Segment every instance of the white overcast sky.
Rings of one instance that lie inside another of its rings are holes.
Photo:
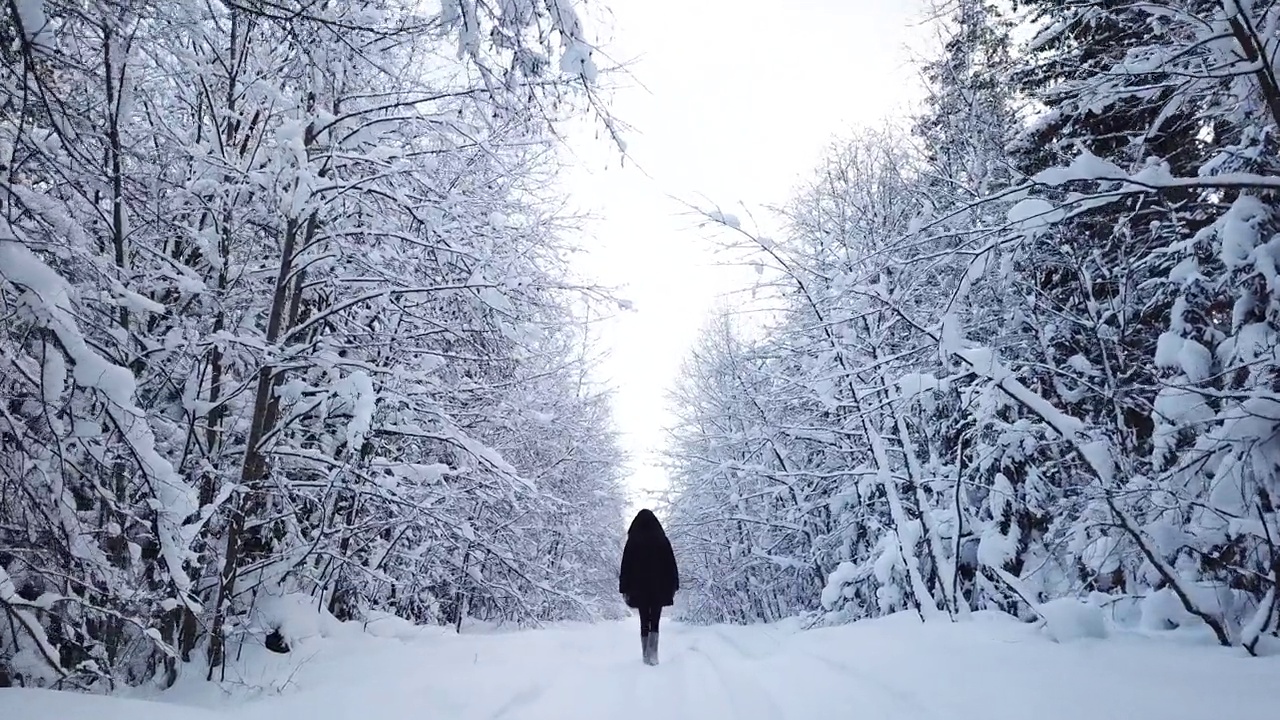
[[[632,463],[635,504],[644,506],[646,492],[663,488],[667,480],[653,464],[671,422],[666,396],[697,333],[713,308],[717,295],[742,285],[742,272],[715,268],[706,235],[668,195],[695,201],[707,198],[731,212],[784,202],[801,176],[816,164],[826,143],[847,130],[904,114],[918,96],[916,73],[910,63],[912,49],[922,48],[921,0],[606,0],[609,14],[579,0],[585,18],[603,31],[603,50],[615,61],[633,60],[625,87],[613,95],[612,111],[635,129],[625,136],[632,161],[620,169],[617,152],[584,138],[570,141],[579,159],[565,184],[575,206],[599,217],[589,225],[583,271],[605,283],[623,287],[621,295],[635,303],[635,310],[599,329],[609,356],[602,378],[616,388],[615,415]]]

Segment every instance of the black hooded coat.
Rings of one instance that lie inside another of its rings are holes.
[[[622,560],[619,578],[619,590],[624,596],[629,607],[636,608],[673,605],[675,591],[679,590],[679,575],[672,547],[657,517],[648,508],[639,512],[630,526]]]

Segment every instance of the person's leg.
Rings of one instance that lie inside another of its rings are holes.
[[[641,605],[637,608],[640,618],[640,623],[642,647],[642,658],[645,663],[649,665],[650,651],[650,638],[651,608],[646,605]]]
[[[654,665],[658,664],[658,656],[659,624],[662,606],[658,605],[651,608],[650,613],[650,619],[648,643],[648,652],[649,662]]]

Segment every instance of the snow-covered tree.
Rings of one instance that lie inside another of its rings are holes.
[[[759,237],[718,213],[709,214],[759,268],[771,311],[730,331],[712,326],[707,348],[691,357],[677,407],[682,421],[672,446],[677,534],[712,529],[694,548],[759,547],[722,512],[726,502],[759,492],[780,499],[795,485],[769,477],[774,468],[741,466],[764,437],[794,477],[822,477],[798,499],[755,512],[754,523],[824,528],[789,555],[814,559],[828,576],[820,600],[829,621],[907,609],[928,617],[994,607],[1037,620],[1050,600],[1080,597],[1156,628],[1199,623],[1222,643],[1254,649],[1260,636],[1278,628],[1273,384],[1275,336],[1271,205],[1277,182],[1273,160],[1280,92],[1269,67],[1280,10],[1234,0],[1154,3],[1030,0],[1014,3],[1015,16],[979,0],[959,0],[942,7],[943,54],[923,69],[929,98],[914,127],[915,153],[902,153],[894,135],[839,144],[786,210],[783,237]],[[792,612],[816,609],[815,601],[772,585],[747,583],[738,600],[723,593],[705,619],[774,617],[759,608],[784,599]],[[750,565],[706,552],[681,559],[708,574],[751,573]],[[1031,40],[1011,50],[1008,33],[1020,21]],[[732,396],[723,387],[734,376],[750,378]]]
[[[604,393],[591,381],[585,298],[609,299],[567,271],[567,220],[555,195],[554,123],[590,111],[613,127],[597,96],[597,72],[583,24],[567,0],[486,5],[463,0],[435,8],[394,0],[359,3],[70,3],[10,2],[0,13],[0,392],[0,669],[21,684],[172,681],[185,662],[203,659],[209,678],[221,673],[230,644],[260,640],[274,629],[258,609],[269,597],[302,592],[342,620],[389,608],[419,622],[460,622],[465,615],[523,622],[607,612],[612,596],[596,578],[615,564],[610,543],[579,544],[602,536],[622,510],[621,453],[612,431]]]

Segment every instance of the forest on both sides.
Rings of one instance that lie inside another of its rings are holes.
[[[423,624],[457,625],[467,618],[522,624],[614,616],[625,460],[595,368],[594,326],[614,300],[571,268],[579,224],[556,189],[560,122],[594,122],[605,139],[618,140],[587,22],[568,0],[457,1],[433,10],[415,2],[86,2],[14,0],[0,6],[0,684],[100,690],[147,683],[166,688],[185,672],[219,680],[247,644],[272,644],[282,597],[351,621],[395,615]],[[759,281],[707,325],[671,397],[676,418],[664,456],[673,491],[662,513],[680,562],[679,616],[690,622],[764,622],[799,614],[816,626],[905,611],[933,621],[997,609],[1031,621],[1090,610],[1147,630],[1195,628],[1222,644],[1261,653],[1280,629],[1276,315],[1280,8],[1246,0],[945,0],[935,8],[940,52],[919,67],[928,99],[909,123],[839,140],[780,213],[786,228],[766,236],[719,208],[707,213],[726,252],[757,269]]]
[[[185,672],[219,680],[248,643],[284,649],[272,623],[290,599],[349,621],[394,614],[417,623],[457,625],[465,618],[524,624],[619,614],[615,583],[625,467],[606,392],[595,380],[594,322],[610,311],[611,294],[572,272],[581,224],[558,193],[557,122],[593,122],[607,141],[614,130],[583,19],[568,0],[445,3],[434,10],[419,2],[14,0],[0,4],[0,684],[98,690],[150,683],[166,688]]]
[[[1280,627],[1280,352],[1280,216],[1280,142],[1280,5],[1246,0],[1015,0],[948,0],[935,5],[940,52],[919,66],[928,99],[909,122],[840,139],[779,211],[782,231],[764,234],[721,207],[703,211],[733,261],[755,266],[759,281],[704,327],[671,400],[676,414],[665,459],[673,486],[667,514],[683,577],[681,614],[702,623],[768,621],[801,614],[812,626],[904,612],[946,620],[995,609],[1035,622],[1108,623],[1150,631],[1184,628],[1251,653],[1265,652]]]

